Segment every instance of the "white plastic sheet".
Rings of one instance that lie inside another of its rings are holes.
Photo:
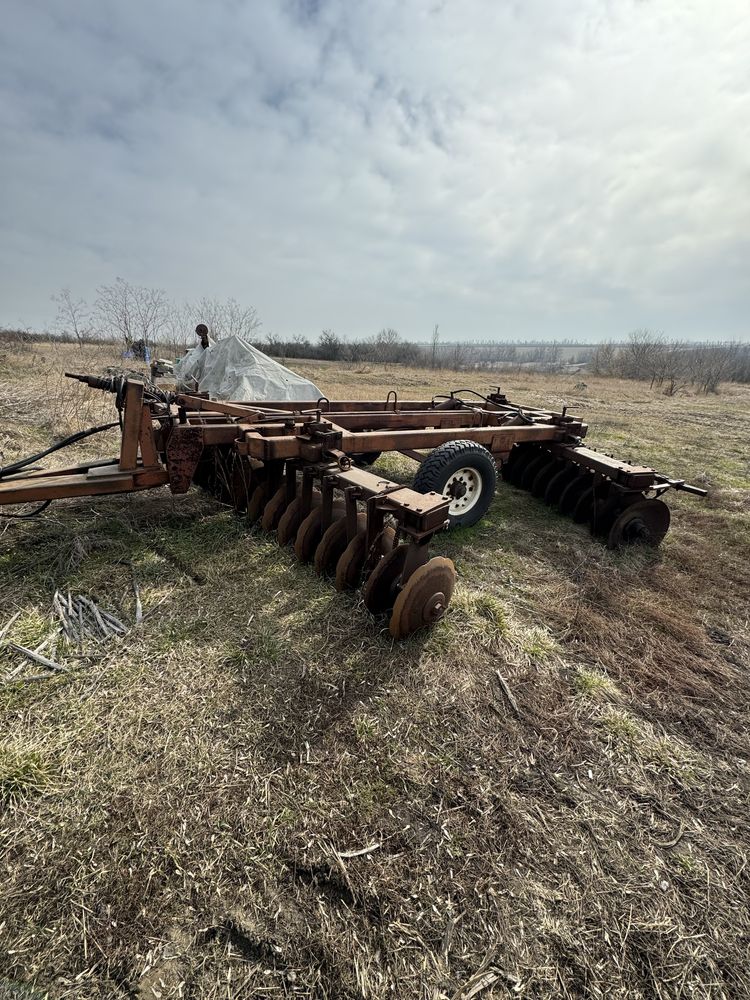
[[[207,392],[212,399],[235,400],[316,400],[324,394],[310,381],[298,375],[235,335],[212,343],[205,349],[199,346],[188,351],[176,370],[178,390]]]

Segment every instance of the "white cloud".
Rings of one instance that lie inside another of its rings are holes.
[[[409,336],[426,337],[436,321],[447,336],[611,336],[645,324],[679,336],[742,335],[748,333],[750,185],[750,17],[744,0],[635,2],[405,2],[235,3],[156,2],[145,6],[90,0],[70,5],[13,0],[6,14],[0,64],[0,305],[0,321],[40,324],[51,319],[50,293],[67,284],[86,297],[116,274],[165,288],[174,298],[230,295],[256,305],[268,328],[313,334],[325,325],[355,336],[392,324]]]

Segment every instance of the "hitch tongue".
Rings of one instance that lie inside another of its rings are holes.
[[[696,496],[705,497],[708,495],[708,490],[687,483],[683,480],[676,480],[661,474],[656,474],[657,481],[678,491],[682,491]]]

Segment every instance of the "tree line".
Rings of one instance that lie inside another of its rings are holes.
[[[717,392],[722,382],[750,382],[750,344],[735,341],[695,343],[669,339],[662,334],[642,329],[630,333],[625,343],[620,344],[610,341],[596,345],[589,366],[593,374],[617,376],[624,378],[648,381],[651,387],[658,387],[671,396],[690,386],[706,393]]]
[[[58,310],[51,333],[61,340],[81,344],[102,341],[121,344],[126,352],[178,354],[196,343],[195,327],[200,321],[208,326],[210,338],[217,340],[234,334],[268,354],[281,359],[311,359],[355,363],[388,363],[457,370],[466,368],[567,370],[567,366],[584,366],[593,373],[642,380],[672,396],[689,386],[707,393],[717,391],[723,381],[750,382],[750,344],[735,342],[695,343],[669,339],[662,334],[644,329],[634,330],[623,342],[609,341],[596,344],[579,344],[569,340],[534,342],[516,340],[444,341],[436,324],[428,342],[405,339],[393,327],[384,327],[369,337],[350,340],[327,328],[314,340],[302,335],[283,337],[274,333],[261,334],[261,322],[255,308],[234,300],[203,297],[192,302],[174,303],[163,290],[137,285],[119,277],[111,284],[100,285],[91,304],[64,288],[52,297]],[[44,337],[25,331],[0,331],[0,340]]]

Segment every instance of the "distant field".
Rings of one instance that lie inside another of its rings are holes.
[[[118,646],[68,652],[69,676],[0,688],[0,998],[288,998],[461,1000],[506,998],[733,999],[750,996],[750,833],[747,819],[750,796],[750,387],[726,386],[717,396],[665,396],[637,382],[573,377],[520,373],[502,379],[511,400],[571,409],[589,422],[591,445],[710,487],[708,500],[672,496],[673,526],[661,549],[608,552],[583,529],[505,485],[480,525],[438,537],[431,550],[455,560],[460,582],[448,615],[432,630],[395,645],[380,623],[266,536],[199,491],[57,503],[33,522],[0,521],[0,628],[19,610],[11,636],[32,649],[48,632],[54,588],[91,595],[132,623],[136,574],[145,618]],[[62,378],[62,370],[98,371],[117,360],[111,349],[36,345],[29,353],[0,352],[0,450],[6,463],[62,434],[110,416],[110,399]],[[321,362],[294,365],[331,397],[377,398],[392,388],[411,398],[469,385],[484,390],[485,374]],[[111,433],[65,452],[61,463],[116,451]],[[406,483],[416,466],[405,458],[384,455],[376,467]],[[515,714],[497,682],[499,669],[519,706]],[[16,659],[0,648],[0,680]]]

